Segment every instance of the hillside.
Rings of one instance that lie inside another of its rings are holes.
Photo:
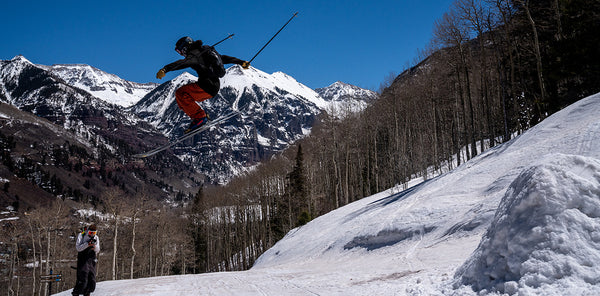
[[[70,131],[48,120],[20,110],[9,104],[0,103],[0,146],[2,150],[0,157],[0,177],[4,190],[0,192],[0,207],[5,208],[10,205],[22,213],[47,204],[58,197],[97,205],[104,196],[104,192],[111,188],[119,188],[128,194],[134,195],[139,188],[143,188],[158,199],[165,199],[176,190],[185,189],[187,182],[194,178],[195,172],[188,170],[180,163],[173,161],[171,166],[156,170],[140,162],[124,161],[110,152],[105,146],[99,145],[93,139],[77,136]]]
[[[274,295],[465,295],[494,293],[552,295],[579,294],[592,295],[599,293],[597,269],[600,264],[600,241],[597,234],[600,205],[600,120],[597,115],[600,111],[600,93],[582,100],[553,115],[515,139],[484,152],[450,172],[403,190],[393,188],[338,209],[288,233],[285,237],[258,259],[250,271],[152,278],[98,283],[97,293],[105,295]],[[57,295],[70,295],[67,290]]]
[[[142,119],[122,110],[119,106],[107,102],[80,88],[71,85],[44,66],[35,65],[20,55],[9,61],[0,61],[0,99],[5,115],[0,130],[3,140],[4,152],[2,156],[3,174],[7,188],[15,190],[19,187],[30,187],[22,192],[34,192],[41,189],[55,196],[97,204],[108,187],[118,188],[125,194],[135,195],[139,188],[146,188],[161,200],[184,196],[197,191],[193,186],[203,179],[202,174],[192,169],[172,154],[164,154],[157,163],[145,163],[131,160],[128,156],[146,146],[165,143],[168,139]],[[40,194],[26,197],[9,189],[7,199],[0,200],[2,204],[21,198],[33,199]],[[33,203],[26,203],[22,210],[27,210]]]

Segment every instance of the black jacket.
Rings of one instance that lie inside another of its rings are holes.
[[[220,83],[218,75],[215,74],[215,70],[212,67],[214,58],[210,52],[210,46],[202,45],[202,41],[194,41],[189,47],[185,58],[169,64],[163,67],[166,72],[188,68],[188,67],[193,69],[197,72],[198,78],[197,84],[206,92],[213,96],[217,94],[220,88]],[[219,54],[223,64],[236,64],[241,65],[244,61],[234,57]]]

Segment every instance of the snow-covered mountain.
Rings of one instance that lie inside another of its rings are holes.
[[[30,137],[21,140],[36,142],[35,146],[52,148],[57,142],[55,138],[70,132],[69,138],[65,135],[63,141],[71,144],[75,142],[83,144],[92,156],[83,161],[101,163],[118,162],[120,166],[127,167],[131,154],[140,153],[145,147],[163,144],[169,141],[164,135],[143,119],[117,105],[109,103],[80,88],[71,85],[44,66],[35,65],[22,56],[18,56],[10,60],[0,61],[0,102],[9,104],[23,111],[31,113],[46,120],[54,132],[49,133],[47,127],[43,127],[36,123],[12,118],[7,119],[13,124],[28,128],[27,133],[20,133],[16,139],[26,134],[37,134],[37,140]],[[136,172],[128,171],[126,167],[121,172],[131,178],[142,167],[145,173],[159,176],[152,180],[161,179],[168,180],[172,186],[159,195],[165,198],[173,198],[180,192],[192,191],[200,184],[192,180],[185,184],[181,180],[187,179],[183,174],[194,180],[201,180],[202,176],[173,155],[169,154],[157,159],[153,165],[137,164],[129,166]],[[177,173],[165,172],[177,166]],[[90,192],[90,195],[100,195],[102,192]],[[16,133],[6,125],[8,133]],[[147,182],[138,177],[137,182]],[[179,178],[173,178],[178,173],[182,174]]]
[[[338,81],[327,87],[314,89],[329,105],[326,110],[338,116],[342,116],[349,113],[355,113],[364,110],[370,102],[374,101],[378,96],[375,92]]]
[[[421,183],[415,183],[408,189],[393,188],[342,207],[289,232],[284,238],[260,257],[252,269],[247,271],[99,282],[95,293],[103,295],[184,295],[192,292],[196,295],[514,295],[600,295],[600,116],[600,93],[582,100],[560,111],[511,141],[484,152],[450,172]],[[57,295],[69,296],[69,290]]]
[[[119,107],[95,96],[84,90],[69,84],[58,76],[46,66],[37,66],[22,56],[18,56],[8,61],[0,61],[0,100],[13,105],[24,111],[30,112],[62,126],[67,129],[73,129],[82,137],[92,138],[99,134],[105,133],[107,127],[122,126],[134,127],[138,124],[145,124],[141,119],[129,113],[125,112]]]
[[[110,74],[88,65],[82,64],[63,64],[44,67],[49,71],[55,74],[61,78],[67,83],[72,86],[80,88],[107,102],[125,107],[129,107],[142,99],[145,95],[158,86],[156,83],[147,83],[143,84],[127,81],[113,74]]]
[[[201,171],[205,172],[211,183],[224,183],[236,174],[247,169],[260,161],[285,148],[294,141],[308,134],[315,120],[327,103],[314,91],[282,73],[268,74],[254,68],[244,70],[239,66],[234,66],[227,69],[227,73],[222,79],[221,89],[218,95],[200,104],[213,119],[233,110],[239,111],[240,115],[212,129],[197,136],[187,143],[173,148],[175,154]],[[175,90],[183,85],[195,82],[198,78],[185,72],[175,78],[159,86],[130,109],[172,138],[180,136],[190,120],[178,107],[175,101]]]
[[[117,119],[123,122],[128,122],[130,118],[125,116],[112,105],[80,89],[71,86],[48,70],[46,66],[37,66],[22,56],[18,56],[9,61],[1,61],[0,65],[1,99],[5,102],[14,105],[20,109],[51,120],[67,128],[95,121],[97,128],[105,125],[108,118]]]
[[[330,110],[341,104],[362,104],[366,98],[358,97],[349,97],[333,99],[325,99],[316,92],[282,72],[268,74],[256,68],[243,69],[238,65],[227,68],[227,73],[221,80],[221,90],[217,96],[200,104],[213,119],[232,110],[239,111],[241,115],[224,123],[219,127],[198,136],[187,145],[181,145],[173,150],[181,158],[207,173],[213,182],[223,183],[237,173],[283,149],[296,140],[307,135],[316,119],[322,112]],[[147,95],[139,102],[129,109],[148,121],[171,138],[179,136],[189,123],[189,119],[177,106],[174,93],[176,89],[185,84],[195,82],[198,78],[186,72],[161,85]],[[334,94],[333,90],[328,93]]]
[[[238,66],[233,66],[228,69],[226,76],[223,77],[221,86],[223,89],[230,88],[238,91],[238,95],[242,95],[246,92],[250,92],[258,88],[263,94],[267,95],[275,94],[282,97],[288,96],[292,96],[305,102],[313,105],[321,109],[327,108],[327,102],[322,98],[313,90],[300,83],[288,75],[282,72],[276,72],[272,74],[268,74],[253,67],[246,70]],[[235,102],[236,106],[240,102]]]
[[[175,100],[175,92],[179,87],[196,80],[196,77],[186,72],[177,77],[162,84],[150,92],[133,106],[128,109],[134,112],[160,130],[166,135],[173,137],[179,136],[184,128],[186,120],[189,121],[189,118],[179,109]]]
[[[179,86],[196,81],[196,77],[188,73],[184,73],[160,85],[132,83],[88,65],[59,65],[49,66],[35,65],[21,55],[10,60],[0,62],[0,100],[50,120],[68,129],[74,130],[81,136],[92,140],[97,135],[110,138],[116,134],[132,147],[131,151],[149,150],[164,142],[165,138],[154,136],[158,130],[169,138],[180,136],[190,120],[176,105],[174,93]],[[211,183],[223,183],[228,181],[231,177],[288,146],[292,142],[308,134],[317,118],[323,112],[330,112],[346,105],[363,106],[367,96],[341,95],[335,92],[354,94],[358,92],[353,86],[337,83],[327,89],[325,98],[288,75],[281,72],[268,74],[255,68],[245,70],[238,66],[232,66],[221,80],[221,90],[216,97],[201,103],[209,115],[214,119],[231,110],[239,110],[241,115],[224,123],[219,127],[203,133],[165,153],[173,153],[183,161],[205,174]],[[128,127],[116,133],[108,129],[115,126]],[[153,127],[140,127],[149,124]]]

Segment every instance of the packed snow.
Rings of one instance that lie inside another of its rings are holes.
[[[292,231],[258,259],[254,267],[249,271],[204,274],[99,282],[95,295],[422,295],[600,295],[600,154],[600,93],[582,100],[557,113],[513,140],[489,150],[449,172],[404,190],[394,188],[363,199],[336,210]],[[57,295],[70,296],[70,290]]]
[[[533,166],[523,171],[512,183],[501,202],[492,224],[488,229],[476,251],[457,273],[463,284],[473,285],[477,290],[488,290],[504,292],[510,294],[520,291],[538,294],[549,295],[558,290],[566,290],[573,295],[582,295],[593,291],[595,295],[600,295],[600,273],[598,273],[600,261],[600,160],[583,156],[559,154],[550,154],[545,156]]]

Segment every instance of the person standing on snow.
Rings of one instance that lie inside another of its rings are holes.
[[[248,69],[250,63],[231,56],[221,55],[211,46],[204,45],[201,40],[194,41],[192,38],[186,36],[179,39],[176,44],[175,51],[185,58],[177,61],[176,61],[165,66],[157,72],[156,77],[161,80],[165,76],[167,72],[188,68],[192,68],[197,72],[198,80],[197,82],[185,85],[176,90],[175,94],[177,103],[180,109],[184,111],[191,119],[191,125],[183,132],[187,133],[193,131],[206,123],[209,119],[208,114],[195,102],[201,102],[216,96],[220,88],[220,83],[219,79],[225,75],[225,70],[223,64],[236,64],[241,65],[244,69]]]
[[[77,296],[82,294],[88,296],[95,290],[96,282],[96,270],[97,256],[100,250],[100,243],[98,238],[96,225],[92,224],[86,229],[78,235],[75,247],[78,252],[77,261],[77,279],[76,284],[71,295]]]

